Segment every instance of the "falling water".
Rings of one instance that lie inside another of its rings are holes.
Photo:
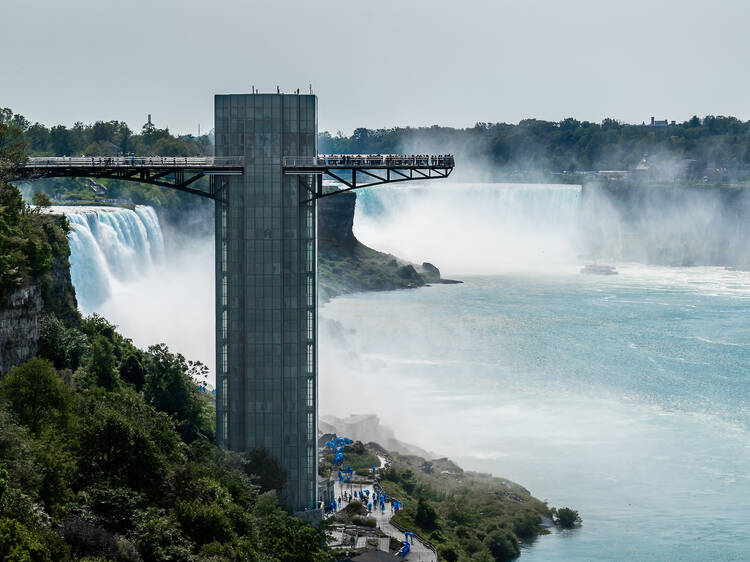
[[[112,295],[113,287],[117,284],[133,280],[146,274],[164,261],[164,240],[157,215],[151,207],[138,206],[133,210],[122,208],[94,207],[52,207],[53,212],[65,214],[72,226],[69,238],[71,249],[71,277],[74,284],[81,309],[87,313],[95,311]]]

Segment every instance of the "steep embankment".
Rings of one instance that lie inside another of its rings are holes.
[[[38,231],[44,238],[41,242],[50,252],[44,259],[44,264],[31,274],[19,276],[17,286],[0,300],[0,374],[7,372],[10,368],[36,356],[40,325],[43,317],[52,314],[68,323],[75,325],[79,320],[75,292],[70,278],[69,259],[70,251],[66,238],[67,224],[64,218],[35,215],[31,219],[38,224]]]
[[[327,300],[337,295],[365,291],[378,291],[420,287],[430,283],[456,283],[457,281],[441,279],[440,272],[436,266],[426,262],[419,266],[401,260],[395,256],[377,251],[362,244],[354,235],[352,230],[357,196],[353,193],[344,193],[332,197],[324,198],[319,201],[318,219],[319,250],[318,255],[319,279],[319,294],[322,300]]]

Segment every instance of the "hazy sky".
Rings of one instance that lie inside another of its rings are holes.
[[[213,94],[249,92],[252,84],[264,91],[307,89],[310,82],[319,98],[319,130],[351,132],[357,126],[431,125],[472,126],[476,121],[513,122],[530,117],[556,120],[568,116],[597,121],[609,116],[632,123],[651,117],[681,120],[711,113],[750,118],[750,76],[746,69],[750,38],[747,28],[750,4],[742,1],[574,0],[556,1],[386,0],[308,1],[198,0],[0,0],[0,104],[46,124],[119,119],[138,129],[151,112],[154,122],[180,134],[213,127]]]

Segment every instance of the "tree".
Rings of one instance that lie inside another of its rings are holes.
[[[161,496],[164,492],[162,488],[169,471],[170,463],[182,458],[179,447],[179,438],[169,417],[145,404],[141,396],[129,389],[120,389],[116,392],[106,392],[102,389],[96,388],[87,391],[80,397],[75,439],[79,461],[79,479],[84,483],[95,483],[104,480],[155,496]]]
[[[138,517],[135,534],[135,542],[142,557],[147,561],[153,561],[168,560],[172,562],[183,562],[191,559],[190,544],[182,534],[178,523],[173,516],[167,515],[162,511],[152,507],[142,512]]]
[[[72,400],[70,387],[57,374],[49,361],[38,358],[34,358],[12,369],[0,382],[0,397],[7,401],[20,423],[28,427],[33,434],[38,435],[44,426],[51,425],[64,426],[68,424]]]
[[[431,531],[438,528],[438,521],[437,523],[438,516],[436,510],[427,501],[422,498],[420,498],[418,502],[417,510],[414,521],[418,526],[427,531]]]
[[[74,371],[79,367],[82,358],[87,349],[86,337],[78,330],[72,327],[68,328],[61,320],[54,315],[47,315],[42,318],[39,324],[39,337],[37,345],[38,356],[52,361],[56,369],[63,369],[68,368]]]
[[[564,529],[570,529],[581,523],[582,521],[577,510],[566,507],[556,509],[554,513],[557,517],[556,521],[559,526]]]
[[[255,477],[263,492],[271,490],[283,491],[286,485],[287,479],[287,472],[281,463],[275,458],[271,457],[269,451],[264,447],[257,447],[249,455],[245,470],[247,474]]]
[[[520,556],[520,548],[518,539],[512,532],[506,529],[499,529],[492,532],[487,539],[487,546],[495,560],[498,562],[503,562]]]
[[[186,360],[181,354],[171,354],[165,344],[160,344],[149,347],[147,373],[144,388],[144,396],[147,402],[160,411],[174,417],[179,431],[186,442],[190,442],[202,435],[210,434],[211,422],[203,418],[203,408],[201,398],[196,384],[187,373],[188,367]]]
[[[50,198],[46,193],[40,192],[35,192],[32,197],[32,202],[35,206],[40,207],[48,207],[52,204]]]
[[[12,519],[6,518],[0,518],[0,559],[7,562],[30,562],[38,560],[51,560],[51,554],[47,545],[36,536],[31,530],[21,523]]]
[[[86,367],[89,375],[98,386],[102,386],[108,390],[114,389],[117,385],[118,381],[117,372],[115,368],[115,363],[114,346],[108,339],[101,335],[96,334],[93,338],[91,344],[89,360]]]
[[[136,390],[140,392],[145,382],[145,370],[137,352],[131,352],[126,355],[121,364],[119,369],[120,377],[123,381],[133,384]]]

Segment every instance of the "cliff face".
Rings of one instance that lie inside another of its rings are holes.
[[[49,229],[47,233],[52,251],[52,265],[45,274],[30,279],[27,284],[10,294],[0,305],[0,374],[4,374],[13,367],[36,356],[40,321],[46,314],[53,314],[74,325],[79,321],[75,293],[71,280],[68,258],[70,251],[67,239],[59,229]]]
[[[38,325],[44,309],[40,282],[17,290],[7,297],[0,311],[0,374],[4,374],[12,367],[33,357],[37,353]]]
[[[429,283],[454,283],[455,281],[441,279],[439,269],[430,263],[424,263],[420,266],[408,263],[392,255],[376,251],[359,242],[353,233],[352,229],[356,204],[356,195],[350,192],[320,199],[318,203],[318,252],[319,296],[324,301],[341,294],[365,291],[374,291],[421,287]]]

